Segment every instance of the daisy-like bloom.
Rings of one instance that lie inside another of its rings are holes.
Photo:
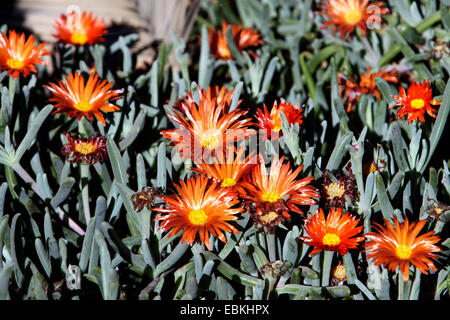
[[[199,96],[199,101],[206,99],[211,104],[214,98],[217,104],[224,104],[223,109],[224,114],[228,113],[232,101],[232,97],[234,90],[229,90],[224,86],[220,87],[215,85],[213,88],[209,87],[205,90],[197,87],[197,91]],[[177,102],[173,107],[176,110],[180,110],[186,113],[185,110],[190,108],[190,106],[195,102],[192,92],[186,91],[187,97],[180,98]],[[238,100],[237,107],[241,104],[242,100]]]
[[[314,247],[310,255],[311,256],[321,251],[335,251],[343,256],[351,249],[357,248],[359,242],[363,241],[365,237],[359,237],[355,236],[364,228],[361,226],[357,226],[360,220],[346,212],[342,216],[342,208],[332,208],[325,220],[324,212],[320,208],[315,215],[312,215],[306,220],[304,228],[309,237],[298,237],[301,239],[307,244]]]
[[[390,271],[394,271],[398,266],[403,275],[404,282],[407,282],[409,277],[409,263],[411,263],[419,269],[422,273],[427,274],[429,269],[437,271],[432,259],[438,259],[434,253],[442,251],[439,247],[435,245],[441,239],[431,231],[418,236],[426,223],[426,219],[418,222],[413,222],[409,223],[406,216],[404,222],[400,224],[396,216],[393,219],[395,228],[384,218],[385,228],[376,222],[374,228],[379,232],[371,232],[364,235],[367,239],[364,250],[367,254],[367,258],[372,260],[376,266],[385,265]]]
[[[381,24],[382,18],[378,15],[388,14],[389,10],[384,7],[384,2],[377,2],[369,3],[369,0],[323,0],[318,7],[323,11],[316,12],[328,17],[328,20],[321,26],[322,30],[334,24],[331,31],[335,34],[339,32],[340,37],[343,39],[350,37],[357,27],[366,35],[367,23],[376,24]],[[372,6],[378,7],[379,11],[369,10]]]
[[[416,83],[413,80],[406,93],[402,86],[399,90],[400,96],[392,96],[397,100],[396,104],[392,108],[398,105],[402,106],[396,111],[396,119],[402,119],[406,115],[409,123],[419,119],[420,123],[425,121],[424,117],[425,111],[432,117],[436,119],[435,110],[431,105],[441,105],[439,101],[432,99],[432,90],[430,86],[430,80]]]
[[[362,94],[375,96],[377,100],[381,100],[381,94],[377,87],[375,82],[375,78],[379,77],[390,83],[398,83],[398,74],[396,70],[392,69],[388,71],[384,70],[381,70],[375,73],[371,74],[370,66],[368,67],[365,74],[363,73],[360,74],[360,79],[359,83],[355,80],[350,78],[346,79],[342,74],[339,74],[340,89],[343,91],[342,95],[347,102],[347,112],[350,112],[355,106],[361,95]]]
[[[36,41],[33,35],[30,35],[25,41],[25,33],[18,34],[14,30],[10,30],[8,36],[0,32],[0,70],[7,70],[7,75],[12,77],[14,79],[18,78],[21,73],[25,78],[32,72],[36,73],[37,71],[35,65],[44,65],[48,63],[42,60],[42,57],[50,54],[44,46],[47,44],[45,42],[35,46]]]
[[[279,105],[277,105],[277,101],[275,101],[269,114],[267,107],[264,103],[264,110],[260,109],[256,110],[256,116],[258,123],[259,128],[265,130],[267,134],[267,139],[270,139],[273,131],[278,132],[280,137],[282,134],[281,130],[282,128],[282,123],[281,112],[283,112],[286,117],[289,124],[293,124],[298,123],[300,126],[303,122],[303,108],[299,108],[298,104],[294,106],[289,102],[281,101]]]
[[[106,144],[106,137],[103,136],[97,137],[94,136],[88,139],[72,138],[69,133],[65,133],[68,143],[63,146],[61,151],[63,155],[65,155],[67,160],[73,163],[76,162],[82,164],[93,164],[97,162],[103,162],[108,156]]]
[[[234,142],[239,142],[245,140],[251,135],[255,133],[254,130],[247,128],[251,125],[250,118],[239,119],[248,112],[238,109],[228,113],[224,113],[224,109],[227,105],[223,99],[219,104],[216,96],[210,100],[206,99],[201,99],[198,104],[192,101],[189,106],[184,102],[185,107],[182,113],[174,109],[174,114],[168,114],[168,117],[178,124],[180,128],[164,130],[160,133],[166,138],[172,140],[172,145],[175,145],[177,149],[181,154],[181,158],[191,158],[198,163],[203,155],[216,155],[231,147]]]
[[[254,203],[257,214],[262,215],[272,212],[276,213],[281,212],[286,218],[290,217],[288,210],[303,214],[298,205],[313,205],[317,202],[312,198],[318,198],[319,196],[315,189],[310,183],[315,178],[311,176],[298,180],[296,178],[303,168],[303,165],[298,167],[293,173],[289,163],[283,164],[284,156],[280,159],[275,155],[268,173],[263,162],[253,168],[250,173],[241,184],[244,191],[243,198],[247,199],[246,203]],[[283,199],[288,196],[288,199]],[[266,207],[271,205],[271,208]]]
[[[169,237],[174,235],[183,229],[182,241],[192,245],[198,233],[201,242],[205,243],[208,249],[212,249],[209,239],[209,233],[226,243],[226,238],[223,232],[231,232],[238,233],[238,230],[228,222],[239,219],[237,215],[242,212],[242,208],[232,208],[239,202],[235,195],[226,188],[220,188],[220,185],[202,176],[197,176],[185,181],[180,181],[180,185],[175,184],[176,194],[169,196],[160,196],[165,203],[166,208],[156,208],[152,209],[161,213],[154,219],[162,221],[159,229],[166,231],[171,230]]]
[[[52,95],[49,101],[56,102],[54,106],[56,109],[53,114],[65,112],[67,116],[80,120],[84,115],[90,121],[93,115],[105,126],[105,120],[101,111],[106,112],[112,112],[120,109],[119,107],[108,102],[108,100],[118,100],[123,90],[110,90],[113,83],[106,80],[100,80],[98,74],[90,74],[86,84],[84,79],[77,71],[74,76],[71,72],[63,81],[58,80],[57,84],[53,83],[44,87],[49,90]]]
[[[346,204],[352,203],[358,196],[354,174],[350,173],[346,175],[337,171],[334,175],[330,170],[325,170],[323,174],[323,186],[321,190],[321,198],[324,202],[325,209],[332,208],[332,207],[339,208],[345,208]]]
[[[220,184],[220,187],[225,188],[231,188],[237,190],[239,189],[239,183],[243,177],[245,177],[251,169],[253,167],[257,164],[257,160],[253,153],[244,158],[245,146],[243,146],[234,157],[234,151],[229,149],[229,154],[227,158],[219,157],[215,157],[213,160],[213,164],[203,163],[198,163],[196,168],[192,168],[192,170],[208,177]]]
[[[222,31],[211,28],[209,30],[209,38],[210,48],[212,52],[218,59],[227,60],[232,60],[232,56],[227,43],[226,35],[226,31],[228,27],[228,23],[224,20],[222,26]],[[261,35],[257,31],[250,28],[243,28],[242,25],[237,25],[233,23],[232,26],[232,33],[236,47],[241,52],[245,49],[249,47],[254,47],[259,45],[263,43],[261,39]],[[250,51],[247,51],[252,57],[257,58],[258,56],[254,53]]]
[[[92,12],[82,11],[81,17],[77,12],[72,12],[66,16],[64,14],[53,23],[56,28],[56,33],[53,35],[60,41],[67,44],[80,45],[88,44],[89,45],[105,41],[105,40],[102,36],[107,33],[107,28],[102,18],[93,17]]]

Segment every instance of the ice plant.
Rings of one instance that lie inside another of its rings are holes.
[[[371,259],[376,266],[385,265],[390,271],[394,271],[398,267],[402,273],[404,281],[407,282],[409,277],[409,264],[411,263],[419,269],[422,273],[427,274],[429,269],[436,271],[434,264],[431,259],[437,259],[436,253],[442,251],[439,247],[435,245],[441,239],[432,231],[419,235],[426,223],[426,219],[410,223],[406,217],[404,223],[400,223],[395,215],[393,219],[394,226],[384,218],[385,228],[378,223],[374,223],[374,227],[377,232],[371,232],[364,235],[367,239],[365,246],[365,250],[368,259]]]
[[[323,173],[323,185],[321,191],[321,198],[324,203],[325,210],[326,209],[334,207],[345,208],[346,204],[350,204],[357,198],[358,194],[355,181],[355,177],[352,173],[344,174],[340,172],[337,172],[333,175],[332,171],[326,170]]]
[[[275,132],[279,132],[279,136],[281,136],[282,123],[281,112],[283,112],[286,117],[289,124],[293,124],[298,123],[300,126],[303,122],[303,109],[299,108],[298,104],[294,106],[289,102],[281,101],[279,105],[277,105],[277,101],[275,101],[269,114],[267,107],[264,103],[264,109],[257,109],[256,114],[256,119],[257,119],[259,128],[265,130],[266,132],[267,139],[270,139],[273,131]]]
[[[208,249],[212,249],[209,239],[209,233],[226,243],[226,238],[223,232],[232,232],[236,233],[239,231],[228,221],[238,220],[238,214],[243,210],[240,208],[232,208],[239,202],[233,193],[226,188],[220,188],[219,184],[212,182],[207,178],[202,176],[198,176],[189,179],[185,182],[181,180],[179,185],[175,184],[176,194],[169,196],[162,195],[161,197],[165,204],[165,208],[154,208],[154,210],[160,213],[155,219],[161,221],[160,229],[164,231],[171,230],[169,237],[174,235],[183,230],[182,241],[192,245],[198,233],[201,242],[205,243]]]
[[[233,150],[229,150],[227,158],[221,157],[215,157],[212,164],[202,163],[197,164],[198,168],[193,168],[192,170],[204,175],[219,183],[221,188],[227,188],[238,189],[240,180],[247,175],[251,168],[257,164],[257,160],[253,153],[244,158],[245,146],[243,146],[235,155]]]
[[[439,105],[442,103],[432,98],[432,90],[430,86],[430,80],[416,83],[413,80],[406,93],[403,87],[400,87],[399,92],[400,96],[393,96],[397,101],[393,107],[397,106],[401,106],[396,113],[396,118],[401,119],[406,116],[409,123],[418,120],[421,122],[425,122],[424,115],[426,111],[431,117],[436,118],[435,112],[436,110],[430,105]]]
[[[88,139],[72,138],[70,134],[66,132],[65,134],[68,141],[68,143],[63,146],[61,151],[63,155],[65,155],[67,160],[73,163],[75,162],[81,164],[93,164],[97,162],[103,162],[107,158],[106,137],[103,136],[97,137],[94,136]]]
[[[338,31],[341,38],[351,37],[351,35],[358,27],[366,36],[367,23],[376,24],[381,24],[382,18],[378,15],[388,14],[389,10],[384,7],[384,2],[377,2],[369,3],[369,0],[323,0],[318,7],[322,10],[317,12],[329,18],[321,27],[323,29],[333,25],[332,31],[335,35]],[[374,10],[369,10],[375,6],[379,11]]]
[[[326,218],[322,209],[318,210],[315,215],[312,215],[306,220],[304,228],[309,237],[299,237],[307,244],[314,247],[310,255],[311,256],[321,251],[335,251],[343,256],[351,249],[357,248],[359,242],[363,241],[364,237],[355,236],[362,231],[363,227],[358,225],[360,220],[346,212],[347,213],[342,214],[342,208],[332,208],[327,217]]]
[[[228,46],[226,35],[226,31],[228,27],[228,23],[224,20],[222,26],[222,31],[211,28],[209,30],[209,40],[211,52],[219,59],[226,60],[232,60],[231,53]],[[245,28],[241,25],[237,25],[233,23],[232,26],[232,33],[236,47],[241,52],[245,49],[257,46],[263,43],[261,39],[261,35],[257,31],[250,28]],[[257,58],[256,54],[250,51],[247,52],[253,57]]]
[[[57,103],[53,106],[57,109],[52,114],[61,113],[65,113],[68,117],[80,119],[84,116],[91,121],[93,115],[105,126],[105,120],[101,111],[106,112],[112,112],[120,109],[119,107],[107,101],[120,99],[121,90],[109,90],[114,83],[106,80],[100,80],[98,74],[90,74],[86,83],[84,78],[77,72],[75,74],[69,73],[68,77],[64,77],[64,81],[58,80],[56,84],[51,82],[49,86],[44,86],[52,95],[50,101]]]
[[[12,77],[14,79],[18,78],[21,73],[25,78],[32,72],[36,73],[37,71],[35,65],[44,65],[47,63],[41,58],[44,56],[50,54],[45,47],[46,43],[45,42],[35,46],[36,41],[33,35],[30,35],[27,40],[24,33],[17,34],[14,30],[10,30],[7,37],[5,33],[0,33],[0,70],[7,70],[7,75]]]
[[[62,14],[54,23],[56,30],[54,36],[60,41],[67,44],[80,45],[88,44],[89,45],[105,41],[105,40],[102,36],[107,33],[107,28],[102,19],[93,16],[92,12],[83,11],[80,16],[77,12],[73,11],[67,15]]]
[[[284,157],[279,158],[275,156],[268,173],[263,162],[254,167],[241,185],[245,192],[244,198],[246,198],[248,203],[254,203],[257,214],[262,215],[272,212],[278,214],[280,213],[290,218],[288,210],[303,214],[298,205],[313,205],[317,202],[312,198],[318,198],[319,196],[314,187],[309,183],[315,178],[311,176],[301,179],[296,179],[303,168],[303,165],[299,167],[293,172],[289,163],[283,163]]]
[[[346,79],[341,73],[339,76],[340,88],[342,92],[342,95],[347,102],[347,107],[346,111],[349,112],[353,109],[362,94],[375,96],[377,100],[381,100],[381,94],[376,85],[375,80],[378,76],[379,77],[390,83],[398,83],[398,72],[394,69],[387,71],[383,69],[375,73],[371,73],[370,67],[368,67],[365,73],[361,73],[359,83],[354,79],[350,78]]]
[[[240,119],[247,111],[236,109],[228,113],[223,113],[226,106],[225,100],[218,103],[217,97],[210,99],[201,99],[197,105],[193,100],[183,109],[184,113],[174,110],[174,114],[166,115],[179,125],[180,128],[164,130],[160,132],[164,137],[173,141],[172,143],[181,154],[181,158],[191,158],[198,163],[205,152],[205,156],[213,156],[225,152],[236,141],[242,141],[248,138],[255,131],[248,128],[251,123],[249,118]]]

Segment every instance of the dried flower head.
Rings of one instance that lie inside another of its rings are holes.
[[[160,194],[157,188],[153,187],[143,186],[140,192],[135,193],[131,196],[131,200],[133,204],[133,207],[134,211],[139,212],[145,207],[151,212],[152,206],[156,196]]]
[[[384,2],[374,2],[369,4],[369,0],[322,0],[321,4],[318,6],[322,11],[316,12],[329,18],[321,27],[323,29],[333,25],[332,31],[335,35],[338,31],[341,39],[351,38],[351,34],[358,28],[366,35],[367,25],[369,23],[373,25],[376,24],[381,24],[382,20],[381,15],[388,14],[389,10],[384,7]],[[377,6],[378,12],[371,10]]]
[[[450,211],[450,206],[431,199],[428,199],[433,201],[433,202],[425,211],[425,212],[429,217],[431,219],[435,219],[436,221],[447,222],[448,220],[444,218],[444,214],[449,211]]]
[[[107,28],[102,19],[93,16],[92,12],[83,11],[81,15],[74,11],[66,15],[63,14],[53,23],[56,28],[56,32],[54,35],[58,40],[64,43],[76,45],[83,45],[87,44],[90,45],[105,41],[105,40],[102,36],[107,33]]]
[[[339,284],[347,281],[347,276],[345,268],[341,260],[339,263],[335,265],[332,269],[331,274],[331,285],[335,286]]]
[[[228,46],[226,35],[226,31],[228,27],[228,23],[224,20],[222,26],[222,31],[211,28],[209,30],[209,40],[211,52],[219,59],[226,60],[232,60],[231,53]],[[250,28],[243,28],[242,25],[237,25],[233,23],[232,26],[232,33],[236,47],[240,52],[250,47],[254,47],[259,45],[263,43],[261,39],[261,35],[257,31]],[[256,54],[250,51],[246,51],[253,57],[257,58]]]
[[[72,138],[70,134],[66,132],[65,134],[68,141],[68,143],[63,146],[61,151],[63,155],[65,155],[67,160],[73,163],[76,162],[80,164],[93,164],[97,162],[102,162],[106,159],[108,155],[106,145],[106,137],[102,136],[98,137],[94,136],[90,138],[85,140],[80,138]]]
[[[436,253],[442,250],[435,244],[441,240],[438,236],[434,235],[434,231],[428,232],[419,236],[418,235],[426,224],[426,220],[422,220],[418,222],[409,222],[406,216],[404,223],[399,223],[398,219],[394,215],[394,228],[388,220],[384,219],[384,227],[375,222],[375,228],[377,232],[372,232],[365,234],[367,240],[365,244],[365,251],[368,259],[372,260],[376,266],[385,265],[390,271],[394,271],[398,266],[402,273],[404,281],[407,282],[409,278],[409,264],[411,263],[419,269],[422,273],[427,274],[429,269],[436,271],[434,264],[431,259],[437,259]]]
[[[323,179],[321,193],[321,198],[324,203],[325,210],[332,207],[339,208],[345,208],[348,204],[352,204],[356,200],[358,196],[358,192],[356,186],[355,176],[351,173],[345,174],[341,172],[335,172],[334,174],[329,170],[324,170],[322,178]]]
[[[396,113],[396,118],[401,119],[406,116],[409,123],[419,119],[420,123],[425,121],[424,117],[425,111],[432,117],[437,118],[434,113],[437,109],[432,108],[431,105],[441,105],[439,101],[432,99],[432,90],[430,86],[430,80],[416,83],[412,80],[411,84],[406,93],[402,86],[399,91],[400,96],[393,96],[398,102],[390,108],[397,106],[401,106]]]
[[[275,261],[269,262],[262,266],[260,269],[261,274],[269,275],[274,278],[279,277],[285,274],[292,265],[290,262],[281,260],[277,260]]]
[[[50,54],[44,46],[47,44],[45,42],[35,46],[36,41],[33,35],[29,36],[25,42],[25,33],[18,34],[14,30],[10,30],[8,36],[0,32],[0,70],[7,70],[7,76],[11,75],[13,79],[18,78],[21,73],[25,78],[32,72],[36,73],[37,71],[35,65],[44,65],[48,63],[44,61],[43,62],[42,57]]]
[[[346,254],[349,249],[353,249],[357,247],[359,242],[363,241],[365,237],[354,237],[363,230],[363,226],[357,227],[360,220],[346,212],[342,216],[342,208],[332,208],[325,220],[323,209],[318,210],[315,215],[310,215],[305,223],[304,228],[309,237],[298,237],[301,239],[307,244],[314,247],[310,255],[311,256],[323,250],[330,251],[336,251],[342,256]]]
[[[44,87],[49,90],[52,95],[49,101],[56,102],[54,106],[56,109],[53,114],[64,112],[68,116],[72,118],[76,117],[79,121],[84,115],[90,121],[94,115],[104,126],[106,122],[101,112],[112,112],[120,109],[119,107],[107,101],[120,99],[121,90],[110,90],[113,84],[107,80],[100,80],[98,74],[90,74],[86,84],[83,77],[77,71],[74,76],[71,72],[63,81],[58,80],[57,84],[53,83]]]
[[[256,228],[261,230],[265,229],[269,233],[274,233],[276,228],[279,224],[283,224],[286,220],[290,220],[292,218],[288,213],[290,210],[286,205],[284,200],[281,199],[273,203],[267,202],[260,203],[257,207],[251,206],[248,207],[248,211],[253,221]]]

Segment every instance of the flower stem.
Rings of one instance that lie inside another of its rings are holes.
[[[82,199],[84,214],[86,225],[89,223],[91,217],[90,213],[89,202],[89,188],[88,184],[89,178],[89,165],[81,164],[80,167],[81,182],[82,190]]]
[[[9,93],[9,97],[11,109],[12,111],[12,108],[14,100],[16,88],[17,84],[19,80],[19,78],[14,79],[11,75],[9,78],[9,87],[8,85]]]
[[[332,261],[334,253],[334,251],[324,251],[324,256],[322,272],[322,284],[320,284],[324,287],[329,285],[330,276]]]
[[[402,273],[400,270],[398,273],[398,300],[404,300],[404,282],[403,278]]]

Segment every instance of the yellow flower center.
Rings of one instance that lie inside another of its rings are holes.
[[[11,69],[21,69],[25,66],[24,65],[23,61],[22,61],[18,59],[13,58],[9,58],[6,63]]]
[[[329,199],[334,199],[334,197],[341,197],[344,193],[345,191],[345,187],[337,183],[332,183],[325,187],[326,193]]]
[[[210,149],[214,149],[218,146],[219,142],[219,140],[216,136],[212,135],[205,135],[202,137],[201,146]]]
[[[235,179],[231,178],[226,178],[222,180],[221,187],[232,187],[232,186],[236,185],[236,183]]]
[[[371,165],[369,171],[370,173],[374,173],[376,170],[377,172],[377,168],[374,163],[371,163]]]
[[[191,223],[196,226],[201,226],[205,224],[208,218],[207,214],[202,210],[200,209],[193,209],[189,214],[188,218]]]
[[[354,25],[361,21],[362,17],[361,9],[360,11],[358,8],[348,10],[345,14],[344,19],[348,24]]]
[[[408,259],[409,259],[412,253],[412,251],[410,247],[406,245],[402,244],[403,245],[399,245],[396,249],[396,254],[398,257],[399,258],[403,260]]]
[[[96,148],[94,147],[96,146],[90,143],[82,142],[80,143],[79,143],[75,146],[75,150],[79,153],[86,155],[94,152]]]
[[[278,216],[277,212],[271,211],[270,212],[264,215],[260,218],[263,223],[268,224],[269,224],[275,220]]]
[[[339,245],[340,241],[340,237],[333,233],[326,233],[322,240],[323,244],[327,246],[335,246]]]
[[[280,131],[282,127],[280,126],[276,126],[271,130],[278,132]]]
[[[89,103],[85,101],[80,101],[74,105],[74,108],[80,111],[84,112],[88,111],[92,109],[92,105]]]
[[[272,203],[278,201],[280,199],[280,195],[274,192],[265,192],[261,197],[263,201],[270,202]]]
[[[84,45],[87,41],[87,35],[84,33],[73,33],[71,36],[71,42],[74,44],[80,45]]]
[[[415,109],[422,109],[424,107],[425,103],[423,99],[415,99],[411,101],[411,107]]]
[[[345,279],[346,275],[345,267],[343,265],[339,264],[335,269],[333,275],[335,278],[341,281],[343,281]]]

